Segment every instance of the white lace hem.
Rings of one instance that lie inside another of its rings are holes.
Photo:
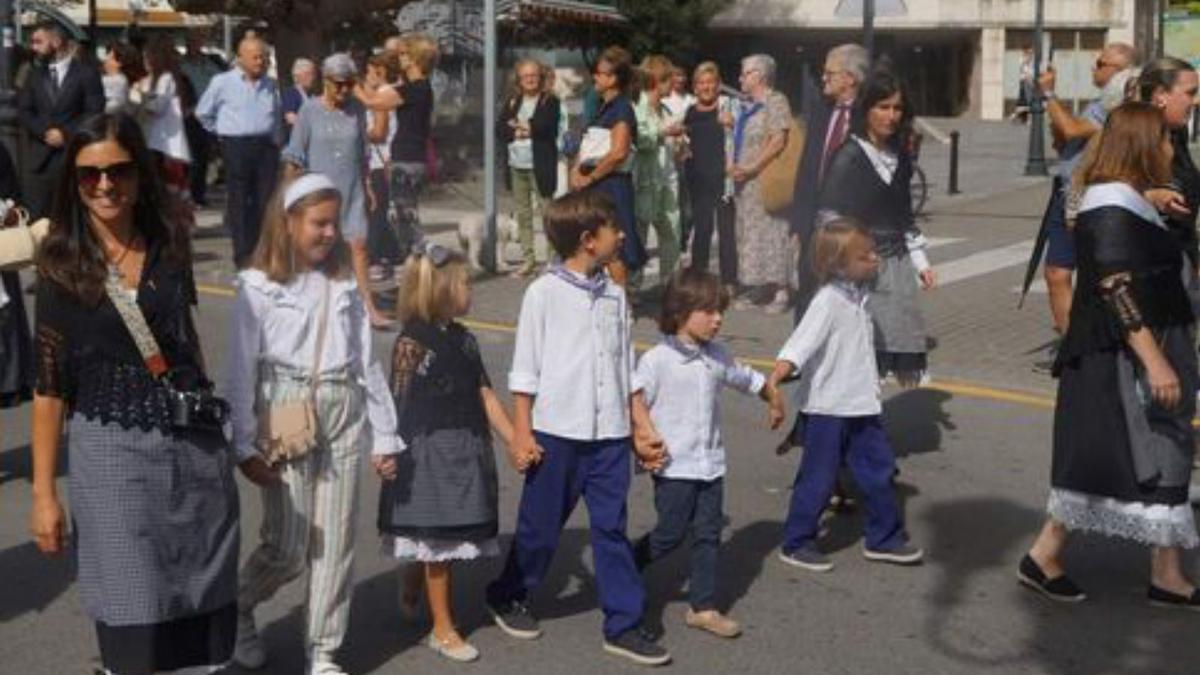
[[[1063,489],[1051,489],[1047,509],[1049,515],[1071,530],[1082,530],[1127,539],[1151,546],[1193,548],[1200,544],[1192,510],[1189,504],[1172,505],[1125,502],[1112,498],[1095,496]]]
[[[472,560],[484,557],[497,557],[500,552],[497,540],[494,538],[479,542],[431,539],[416,539],[399,536],[383,536],[382,541],[384,554],[405,562],[430,562],[434,563],[461,560]]]

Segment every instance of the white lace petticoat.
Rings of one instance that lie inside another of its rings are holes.
[[[1124,502],[1116,499],[1056,488],[1050,491],[1047,509],[1049,515],[1070,530],[1082,530],[1132,540],[1149,546],[1195,548],[1200,543],[1191,506],[1186,503],[1175,505]]]
[[[382,537],[383,550],[384,554],[406,562],[429,562],[436,563],[498,556],[500,552],[497,540],[493,538],[480,542],[461,541],[457,540],[419,539],[391,535]]]

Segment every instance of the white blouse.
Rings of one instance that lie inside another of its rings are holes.
[[[190,163],[192,159],[185,131],[181,101],[174,77],[169,73],[164,73],[157,78],[152,87],[148,76],[140,81],[133,88],[130,95],[131,102],[138,109],[149,148],[179,161]]]
[[[260,363],[282,365],[307,374],[312,368],[325,275],[318,272],[302,273],[286,285],[273,282],[260,270],[248,269],[238,274],[230,347],[231,355],[225,396],[231,405],[234,450],[240,462],[256,455],[257,419],[255,408]],[[390,454],[402,451],[405,447],[396,432],[397,421],[394,403],[389,392],[383,369],[374,356],[370,323],[355,280],[330,280],[329,316],[318,377],[349,373],[356,384],[365,388],[373,442],[372,449],[376,454]]]

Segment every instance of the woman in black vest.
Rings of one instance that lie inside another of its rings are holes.
[[[533,209],[535,195],[543,201],[553,198],[557,184],[558,138],[561,106],[557,97],[545,90],[545,68],[533,59],[523,59],[516,64],[513,92],[503,107],[498,125],[500,136],[508,146],[507,158],[524,264],[512,276],[519,278],[530,277],[536,270],[536,256],[534,244]]]

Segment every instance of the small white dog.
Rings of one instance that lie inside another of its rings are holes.
[[[465,251],[469,264],[476,270],[483,270],[482,257],[486,237],[485,226],[485,217],[481,211],[465,215],[459,222],[457,233],[460,248]],[[507,243],[518,241],[518,229],[516,220],[508,214],[496,214],[497,237],[495,258],[498,270],[507,270],[509,266],[506,259]]]

